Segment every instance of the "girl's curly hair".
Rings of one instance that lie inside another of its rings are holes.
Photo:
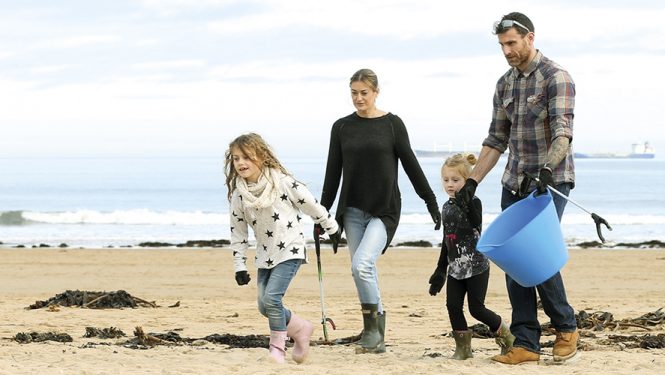
[[[225,154],[225,165],[226,185],[228,190],[227,197],[230,201],[233,192],[236,188],[236,178],[238,175],[233,165],[233,160],[232,153],[234,149],[237,149],[249,158],[263,171],[264,167],[277,169],[288,176],[290,174],[277,158],[271,148],[261,136],[255,133],[247,133],[238,137],[231,142]]]

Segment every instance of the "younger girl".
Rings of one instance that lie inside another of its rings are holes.
[[[437,267],[429,280],[430,286],[429,293],[434,296],[442,289],[447,275],[447,297],[446,304],[453,331],[456,347],[453,358],[462,360],[473,357],[471,349],[471,338],[473,333],[468,327],[463,311],[464,296],[468,294],[469,312],[474,318],[486,324],[495,335],[498,343],[504,355],[512,345],[514,338],[510,332],[509,327],[497,314],[486,308],[484,304],[489,278],[489,260],[475,248],[479,238],[482,225],[482,207],[480,199],[474,196],[470,205],[466,206],[455,199],[455,194],[464,184],[477,160],[474,154],[465,154],[452,155],[444,163],[441,170],[441,175],[444,189],[450,198],[442,207],[442,219],[444,230],[444,237]]]
[[[311,323],[294,314],[283,306],[282,300],[288,286],[303,262],[307,262],[301,212],[311,216],[315,223],[321,225],[330,236],[335,250],[339,240],[338,225],[324,207],[319,204],[305,186],[290,175],[277,159],[267,143],[258,134],[251,133],[240,136],[231,142],[226,153],[225,170],[230,206],[231,246],[234,258],[235,278],[238,285],[247,285],[251,279],[247,271],[248,226],[252,228],[256,242],[255,264],[257,269],[258,308],[261,314],[267,317],[270,329],[269,358],[278,363],[285,362],[285,341],[288,334],[294,341],[292,359],[298,363],[303,362],[308,354],[313,327]]]

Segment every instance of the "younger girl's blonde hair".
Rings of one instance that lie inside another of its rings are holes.
[[[268,144],[261,136],[255,133],[247,133],[238,137],[231,142],[225,154],[225,165],[226,185],[228,190],[227,197],[230,201],[233,192],[236,188],[236,184],[235,180],[238,175],[234,167],[232,153],[234,149],[237,149],[254,162],[262,171],[264,167],[276,169],[289,176],[289,174],[285,167],[281,164]]]
[[[475,154],[469,153],[457,153],[447,158],[441,168],[441,177],[443,177],[443,169],[446,167],[455,169],[464,179],[468,178],[474,165],[478,162]]]

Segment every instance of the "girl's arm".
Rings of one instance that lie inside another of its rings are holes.
[[[247,270],[246,262],[247,258],[245,254],[248,247],[248,227],[244,212],[240,195],[236,191],[232,196],[230,214],[230,220],[231,242],[230,247],[233,251],[233,256],[234,268],[236,272]]]
[[[478,197],[474,197],[472,201],[471,205],[469,205],[468,216],[470,223],[473,228],[478,228],[480,233],[482,226],[482,205],[481,201]]]
[[[318,202],[305,185],[290,176],[287,176],[282,179],[282,188],[286,193],[289,199],[295,207],[312,218],[315,223],[321,225],[329,235],[337,233],[339,227],[336,221],[323,205]]]

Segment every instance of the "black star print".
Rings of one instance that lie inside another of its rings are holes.
[[[245,239],[240,243],[245,244],[247,243],[247,240]]]
[[[297,216],[297,221],[300,222],[302,218],[298,215]]]
[[[274,220],[275,221],[279,220],[279,214],[275,212],[272,216],[272,217]]]
[[[305,204],[305,200],[304,199],[300,199],[299,198],[298,203],[302,205],[303,204]]]
[[[285,243],[281,241],[280,242],[278,245],[279,249],[282,250],[285,248]]]
[[[290,220],[287,225],[287,228],[292,228],[293,227],[292,223],[293,224]]]
[[[281,195],[280,198],[284,201],[286,201],[288,198],[289,197],[285,194]]]
[[[255,226],[257,224],[257,220],[253,220],[252,222],[252,226]]]
[[[266,263],[269,267],[270,266],[273,264],[273,260],[269,259],[266,261]]]
[[[232,210],[232,214],[234,217],[238,215],[233,211]]]
[[[293,182],[292,187],[293,189],[297,189],[299,185],[298,186],[297,182]]]
[[[294,247],[293,247],[291,251],[293,255],[294,253],[294,255],[297,254],[298,254],[299,250],[298,248]]]
[[[244,219],[239,217],[238,216],[237,221],[240,222],[244,221]]]
[[[239,253],[237,251],[233,251],[233,255],[234,257]]]
[[[266,251],[267,251],[267,246],[265,245],[263,245],[263,250]]]
[[[266,230],[266,235],[269,237],[273,237],[273,232],[272,232],[268,230]]]
[[[242,202],[243,198],[241,194],[239,197]]]
[[[234,228],[235,227],[230,227],[231,234],[232,232],[233,234]]]

